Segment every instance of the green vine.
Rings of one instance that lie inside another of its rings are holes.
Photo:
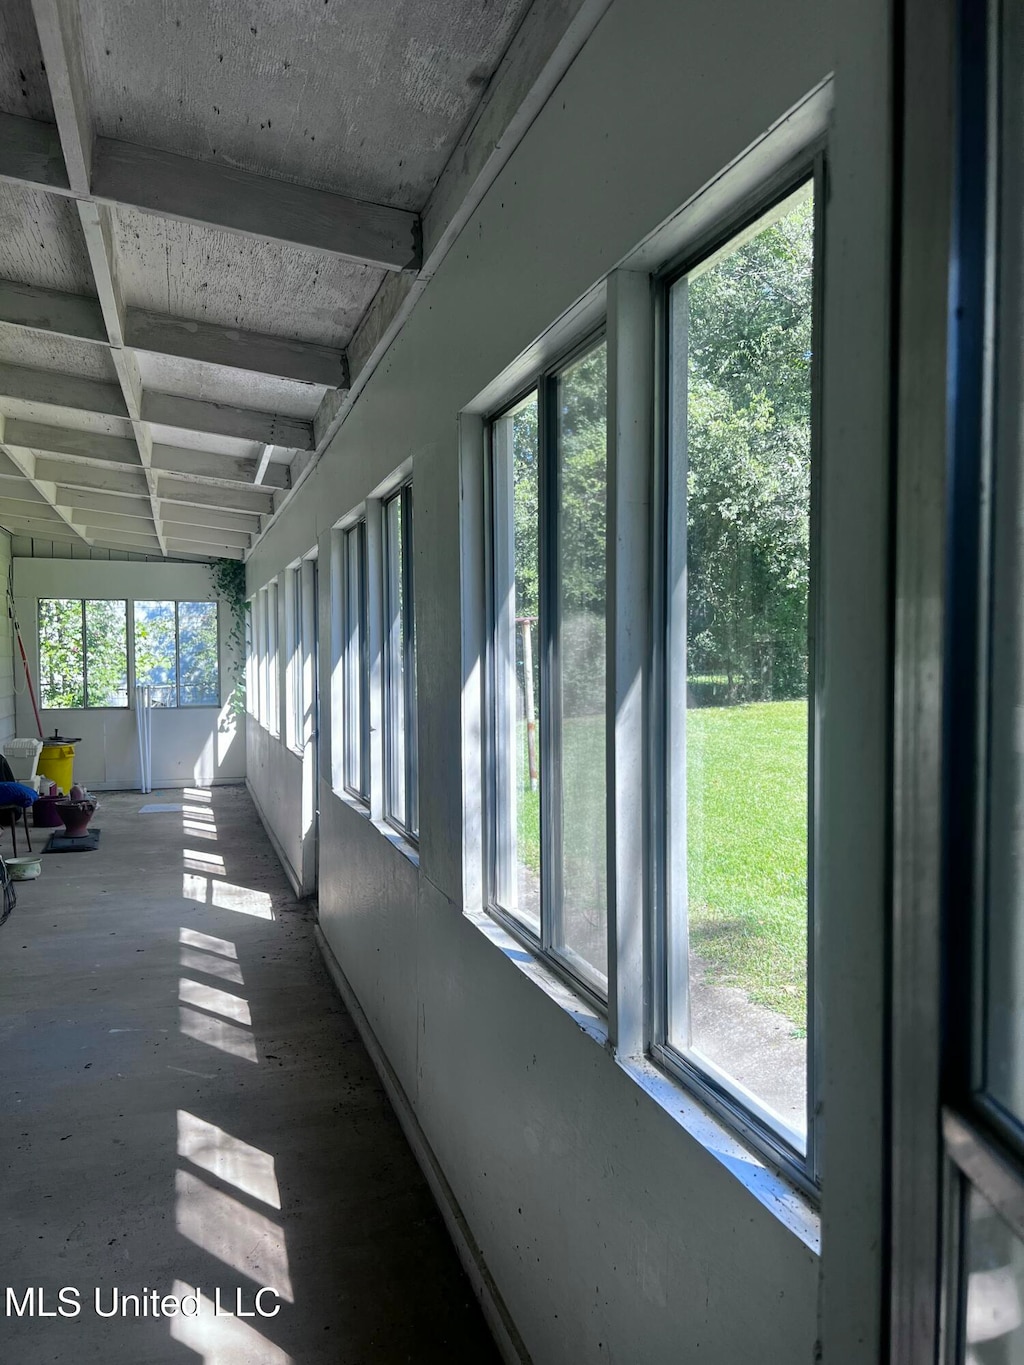
[[[233,684],[229,701],[231,713],[237,717],[244,717],[246,705],[246,680],[245,659],[247,606],[246,597],[246,575],[244,562],[236,559],[218,558],[209,565],[216,593],[228,608],[229,614],[228,640],[235,648],[234,678],[228,680]]]

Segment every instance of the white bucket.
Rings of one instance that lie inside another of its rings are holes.
[[[31,880],[41,876],[41,857],[34,855],[26,855],[6,859],[6,865],[13,881]]]

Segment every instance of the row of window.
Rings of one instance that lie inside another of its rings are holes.
[[[284,703],[285,743],[298,753],[313,736],[315,723],[316,667],[316,559],[307,559],[287,569],[280,584],[276,579],[261,589],[249,603],[247,654],[247,704],[249,712],[275,737],[281,734],[282,699]],[[279,648],[283,610],[283,650]]]
[[[410,839],[418,838],[419,818],[415,624],[413,580],[413,503],[411,486],[406,485],[385,499],[370,501],[361,517],[336,533],[334,545],[334,623],[335,787],[374,810],[378,771],[382,817]],[[381,734],[380,753],[376,751],[372,736]]]
[[[38,604],[38,632],[40,698],[43,709],[128,708],[132,685],[153,687],[153,704],[160,707],[218,706],[219,702],[218,611],[216,602],[53,599],[41,598]],[[129,652],[129,618],[133,626]]]
[[[650,401],[610,361],[601,329],[540,374],[487,422],[486,510],[490,616],[485,733],[488,806],[484,872],[490,911],[603,1010],[609,1007],[609,980],[630,981],[637,1013],[649,1019],[645,1046],[655,1060],[692,1085],[809,1189],[815,1182],[810,984],[813,713],[814,482],[817,258],[814,178],[810,166],[766,207],[762,200],[696,256],[659,275],[650,331],[661,434],[648,539],[654,568],[647,659],[651,682],[646,726],[628,761],[642,765],[650,815],[645,866],[615,824],[615,771],[624,761],[623,679],[612,680],[611,665],[649,625],[615,603],[614,573],[623,542],[613,519],[628,501],[628,456],[610,460],[608,414]],[[610,915],[617,866],[645,888],[634,925],[624,902]],[[624,960],[641,940],[650,945],[639,977]]]

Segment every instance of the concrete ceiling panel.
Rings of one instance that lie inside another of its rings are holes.
[[[342,347],[346,346],[384,277],[385,271],[267,241],[118,207],[113,217],[122,292],[129,306],[250,331]]]
[[[75,204],[69,199],[3,181],[0,185],[0,277],[32,285],[38,285],[81,295],[95,296],[96,289]]]
[[[138,352],[137,360],[144,387],[161,392],[309,420],[314,416],[325,391],[324,386],[308,384],[235,370],[172,356]]]
[[[0,7],[0,111],[49,122],[54,122],[53,107],[43,65],[43,60],[29,0],[4,0]]]
[[[149,428],[151,432],[153,443],[193,450],[248,459],[258,459],[262,450],[262,443],[224,435],[189,431],[183,428],[171,427],[156,423],[150,423]]]
[[[117,375],[108,349],[104,346],[0,323],[0,362],[33,369],[52,371],[116,383]]]
[[[0,396],[0,411],[9,417],[51,426],[132,438],[131,424],[127,419],[108,414],[64,407],[43,402]]]
[[[221,159],[241,168],[379,203],[416,210],[422,207],[526,9],[526,0],[396,0],[384,6],[377,0],[255,0],[245,5],[168,5],[165,0],[96,0],[83,27],[87,76],[98,134],[208,160]]]

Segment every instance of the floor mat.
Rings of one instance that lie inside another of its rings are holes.
[[[55,833],[51,836],[43,850],[44,853],[51,853],[77,851],[92,851],[98,847],[99,839],[102,831],[99,827],[89,830],[84,836],[74,837]]]

